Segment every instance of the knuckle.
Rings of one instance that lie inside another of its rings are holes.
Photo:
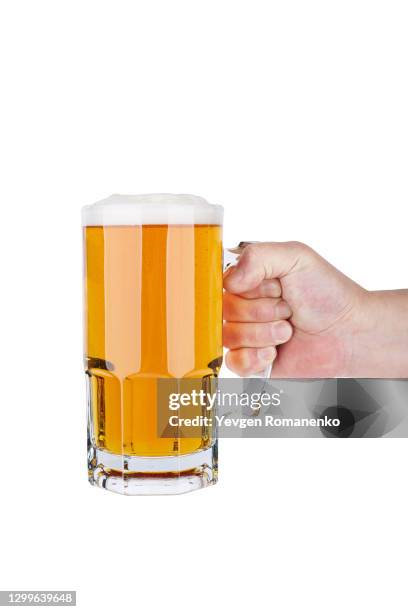
[[[260,365],[262,365],[267,361],[274,361],[277,356],[277,351],[276,347],[272,346],[268,346],[266,349],[264,348],[259,348],[257,351],[257,360]],[[265,354],[265,350],[266,350],[267,354]]]
[[[253,367],[253,357],[251,351],[244,349],[240,351],[240,368],[243,373],[247,373],[250,372]]]
[[[256,321],[262,319],[264,312],[263,314],[263,309],[261,305],[256,303],[252,305],[251,306],[251,310],[250,314],[252,319]]]
[[[230,349],[226,354],[225,359],[226,364],[229,369],[237,373],[237,365],[236,365],[234,357]]]
[[[275,337],[275,331],[273,322],[266,322],[262,323],[256,323],[254,326],[254,341],[255,345],[261,345],[268,344],[271,340],[273,341]]]
[[[252,349],[243,349],[242,351],[241,372],[244,374],[250,374],[258,370],[259,365],[259,361],[258,359],[256,350]]]
[[[229,348],[236,348],[242,344],[243,336],[242,325],[235,323],[224,323],[223,336],[224,345]]]
[[[308,247],[306,244],[300,241],[290,241],[286,244],[295,250],[299,251],[303,251],[307,249]]]
[[[253,260],[257,255],[257,249],[256,245],[251,244],[246,246],[243,252],[243,254],[248,261],[253,261]]]
[[[232,340],[231,326],[227,323],[224,323],[223,328],[223,342],[226,347],[230,347]]]
[[[255,345],[261,343],[265,334],[265,327],[266,326],[255,323],[254,326],[253,330],[254,342]]]
[[[255,321],[267,321],[273,316],[274,312],[274,308],[272,304],[267,302],[258,302],[252,306],[252,310],[251,315]]]
[[[268,336],[268,340],[275,341],[276,339],[276,325],[272,322],[270,322],[265,325],[267,325],[266,332]]]
[[[247,350],[242,350],[228,351],[226,358],[226,363],[227,367],[238,374],[243,375],[247,373],[250,369],[250,358]]]
[[[230,318],[232,313],[233,307],[233,300],[231,294],[225,292],[223,298],[223,318],[226,319]]]

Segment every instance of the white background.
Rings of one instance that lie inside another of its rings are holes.
[[[1,103],[0,125],[1,289],[0,589],[77,589],[79,610],[117,609],[195,611],[229,609],[323,612],[407,609],[406,582],[408,451],[406,440],[307,440],[221,441],[219,485],[181,497],[124,498],[89,487],[85,469],[85,394],[82,367],[82,320],[80,207],[113,193],[192,192],[225,206],[226,241],[295,239],[307,242],[343,271],[368,288],[407,287],[408,15],[406,2],[386,1],[124,0],[3,0],[0,11]]]

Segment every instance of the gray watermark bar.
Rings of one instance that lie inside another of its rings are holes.
[[[158,379],[157,433],[160,438],[195,438],[209,444],[215,438],[328,437],[334,438],[408,437],[408,379],[270,379],[252,378],[242,379],[205,377],[201,379]]]
[[[0,606],[76,606],[76,591],[0,591]]]

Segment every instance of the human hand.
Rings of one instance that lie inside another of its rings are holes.
[[[344,275],[309,247],[299,242],[275,243],[251,243],[243,249],[237,265],[227,271],[224,277],[224,345],[230,349],[226,357],[226,365],[238,374],[248,376],[265,368],[273,360],[272,377],[408,377],[408,293],[404,291],[388,292],[369,292]]]

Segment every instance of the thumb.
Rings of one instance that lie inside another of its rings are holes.
[[[295,269],[299,263],[302,256],[307,248],[304,244],[297,242],[271,242],[269,243],[256,243],[246,246],[243,251],[236,266],[230,268],[224,276],[224,287],[228,292],[239,294],[249,291],[257,287],[264,280],[277,278],[280,279]]]

